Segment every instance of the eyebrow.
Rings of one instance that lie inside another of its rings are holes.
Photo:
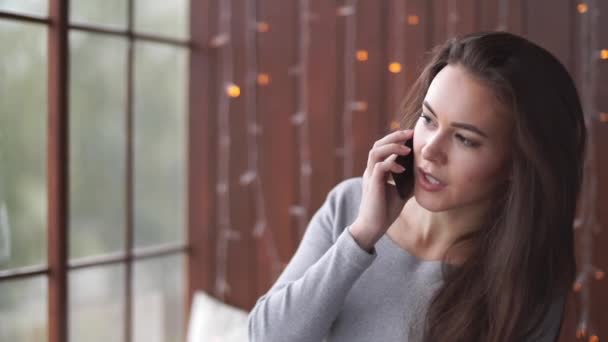
[[[472,125],[464,123],[455,122],[451,124],[451,126],[468,130],[476,133],[488,139],[488,135],[476,127]],[[432,114],[437,118],[436,114],[427,101],[423,101],[423,105],[427,107]]]

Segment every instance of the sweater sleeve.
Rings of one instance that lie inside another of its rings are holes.
[[[258,299],[254,307],[248,316],[248,335],[251,342],[296,341],[321,341],[326,337],[333,322],[341,310],[346,296],[354,283],[371,264],[377,256],[374,248],[370,254],[361,248],[350,233],[349,226],[342,230],[335,241],[331,238],[337,209],[340,205],[340,184],[330,191],[324,203],[313,216],[294,255],[275,283],[267,293]]]

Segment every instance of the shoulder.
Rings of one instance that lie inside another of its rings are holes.
[[[328,197],[332,196],[339,199],[344,200],[360,199],[362,188],[362,177],[353,177],[341,181],[334,186],[330,191]]]
[[[357,216],[362,194],[362,177],[353,177],[341,181],[334,186],[329,192],[323,205],[322,211],[330,215],[332,223],[332,229],[333,239],[335,240],[345,227],[351,224]]]
[[[338,214],[342,212],[348,212],[353,208],[358,209],[361,200],[362,192],[362,177],[353,177],[341,181],[332,188],[327,196],[326,202],[336,207],[334,208],[334,212]]]

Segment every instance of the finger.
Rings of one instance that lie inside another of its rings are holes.
[[[380,183],[385,183],[390,171],[392,171],[396,173],[403,172],[402,167],[395,161],[397,157],[397,154],[392,154],[383,161],[376,163],[373,168],[372,178],[373,178]]]
[[[414,132],[413,129],[409,129],[405,130],[398,130],[391,133],[378,140],[374,143],[373,147],[377,147],[390,143],[399,142],[403,142],[411,138],[412,138]]]
[[[384,160],[391,154],[403,155],[407,155],[411,152],[411,148],[408,147],[403,144],[397,143],[390,143],[385,145],[373,148],[370,152],[368,159],[368,167],[373,167],[375,164]]]

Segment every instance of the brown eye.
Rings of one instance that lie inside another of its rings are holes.
[[[420,119],[421,117],[425,122],[425,124],[429,124],[427,123],[431,122],[430,118],[423,113],[420,115]]]
[[[465,146],[470,147],[475,147],[479,145],[479,144],[463,137],[462,135],[458,134],[456,136]]]

